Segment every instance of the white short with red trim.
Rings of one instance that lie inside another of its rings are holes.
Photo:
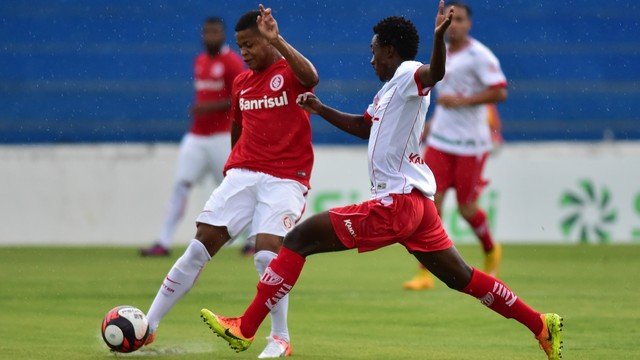
[[[304,211],[308,189],[297,181],[278,178],[264,173],[243,169],[230,169],[219,187],[214,190],[201,213],[197,218],[197,222],[226,227],[231,237],[235,237],[248,227],[249,231],[248,236],[254,236],[261,233],[270,234],[284,237],[289,230],[298,222]]]

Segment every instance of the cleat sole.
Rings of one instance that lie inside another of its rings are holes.
[[[227,340],[226,339],[216,332],[212,326],[207,322],[206,318],[202,315],[200,315],[200,316],[205,324],[211,329],[215,336],[216,336],[225,340]],[[240,350],[230,343],[228,343],[229,347],[237,353],[241,352],[240,351]]]

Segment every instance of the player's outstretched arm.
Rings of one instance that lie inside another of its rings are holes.
[[[320,81],[316,70],[312,63],[292,46],[280,35],[277,23],[273,16],[271,8],[265,8],[261,3],[259,6],[260,14],[257,19],[258,28],[262,35],[284,56],[297,78],[303,86],[310,88],[314,87]]]
[[[444,0],[440,0],[439,3],[435,23],[434,40],[430,63],[430,64],[421,66],[418,70],[418,74],[424,87],[432,87],[445,76],[446,49],[444,39],[444,34],[451,22],[455,9],[452,7],[446,15],[444,12]]]
[[[371,124],[365,120],[364,115],[348,114],[325,105],[311,92],[298,95],[297,104],[307,111],[311,113],[319,115],[333,125],[342,130],[348,133],[363,139],[368,139],[370,134]]]

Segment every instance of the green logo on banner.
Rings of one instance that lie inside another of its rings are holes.
[[[638,193],[635,198],[634,205],[634,209],[637,216],[640,217],[640,193]],[[632,239],[635,241],[640,241],[640,227],[635,227],[637,228],[632,229]]]
[[[570,213],[560,222],[561,230],[565,237],[572,237],[572,234],[577,234],[580,242],[585,243],[592,241],[596,241],[602,243],[607,243],[610,239],[610,233],[608,229],[617,219],[617,209],[611,209],[611,194],[608,188],[604,186],[597,192],[593,183],[589,180],[581,180],[579,183],[580,187],[578,191],[567,191],[561,196],[560,203],[561,207],[567,209]]]

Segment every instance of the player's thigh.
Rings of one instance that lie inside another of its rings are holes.
[[[441,151],[432,147],[427,147],[425,151],[424,160],[433,173],[436,181],[437,193],[445,193],[447,189],[453,186],[454,182],[454,157],[450,154]]]
[[[453,246],[451,241],[443,226],[434,202],[426,197],[423,196],[414,198],[414,209],[422,208],[422,210],[418,225],[412,233],[407,237],[399,241],[410,253],[423,252],[432,252],[444,250]]]
[[[484,167],[488,154],[486,153],[476,156],[458,156],[454,172],[456,195],[458,204],[464,204],[475,203],[479,197],[486,183],[482,176]]]
[[[208,159],[206,151],[206,144],[200,139],[198,137],[191,134],[186,134],[181,142],[178,156],[176,172],[176,180],[193,184],[199,182],[206,172],[209,167]]]
[[[280,179],[266,174],[258,173],[261,178],[259,185],[256,188],[256,201],[254,213],[249,236],[262,233],[284,237],[300,219],[305,208],[307,188],[296,181],[285,179]]]
[[[418,228],[423,217],[423,209],[420,205],[424,196],[416,190],[410,194],[395,194],[379,199],[373,199],[360,203],[329,209],[329,216],[336,234],[346,248],[357,248],[359,252],[373,251],[409,239]]]
[[[217,184],[221,183],[223,179],[223,174],[224,166],[228,158],[231,149],[230,134],[226,132],[222,133],[216,133],[211,136],[208,142],[206,150],[209,164],[208,171],[211,173]]]
[[[226,228],[230,236],[234,238],[240,234],[244,228],[251,224],[256,207],[257,201],[254,191],[257,182],[256,173],[239,169],[230,169],[220,185],[212,193],[203,210],[197,218],[197,222],[217,226],[221,226]]]

